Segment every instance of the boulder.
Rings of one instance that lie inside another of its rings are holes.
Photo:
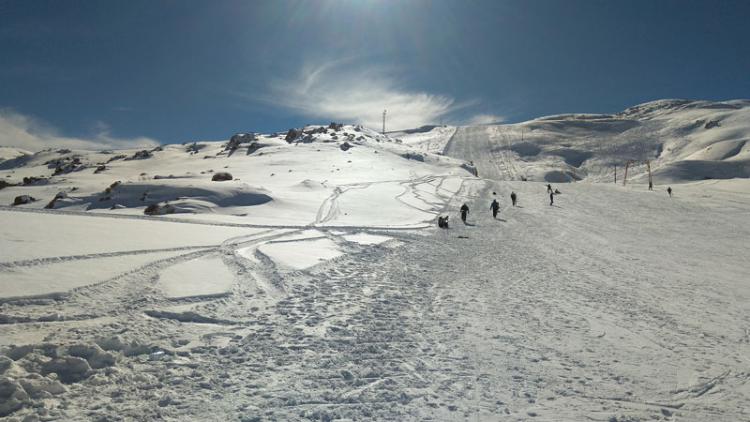
[[[425,161],[425,158],[423,154],[414,152],[409,152],[402,154],[402,158],[403,157],[407,159],[412,160],[423,162]]]
[[[112,157],[106,162],[107,164],[113,161],[119,160],[127,158],[127,156],[123,154],[120,154]]]
[[[31,195],[20,195],[15,197],[13,204],[15,206],[19,205],[26,204],[36,201],[36,199],[35,198],[30,196]]]
[[[295,140],[302,135],[302,131],[297,129],[292,128],[294,129],[289,129],[285,137],[285,140],[289,143],[293,142]]]
[[[340,148],[342,151],[346,151],[353,147],[352,146],[352,145],[347,142],[343,142],[340,146]]]
[[[107,169],[106,165],[101,164],[103,165],[98,165],[95,170],[94,173],[95,174],[101,173]]]
[[[214,173],[211,180],[214,181],[228,181],[233,180],[233,176],[230,173],[226,172],[216,172],[218,173]]]
[[[253,133],[239,133],[232,136],[226,146],[224,150],[230,150],[232,151],[237,149],[243,143],[253,143],[256,139],[256,135]]]
[[[706,122],[704,126],[705,129],[710,129],[715,127],[719,127],[720,125],[718,120],[712,120],[707,122]]]
[[[46,181],[46,179],[42,177],[29,176],[31,177],[25,177],[21,180],[23,180],[23,185],[41,184],[42,183]]]
[[[0,178],[0,189],[2,189],[6,187],[14,186],[16,185],[6,182],[8,181],[2,180]]]
[[[142,151],[138,151],[131,157],[127,159],[129,160],[138,160],[151,158],[153,156],[151,152],[147,150],[140,150]]]
[[[52,373],[56,373],[59,379],[64,383],[73,383],[81,381],[87,378],[93,374],[92,368],[86,360],[82,358],[73,356],[66,356],[68,357],[56,358],[42,365],[41,372],[45,375]]]
[[[176,208],[169,204],[161,205],[157,203],[156,204],[152,204],[148,206],[144,209],[144,214],[149,215],[159,215],[172,214],[176,212]]]

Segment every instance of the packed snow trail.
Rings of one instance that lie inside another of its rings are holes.
[[[548,206],[542,183],[498,184],[478,182],[465,193],[473,211],[466,227],[455,218],[451,229],[426,238],[403,237],[398,248],[379,247],[306,273],[288,274],[284,279],[288,295],[259,318],[261,329],[229,345],[225,362],[220,362],[237,391],[223,393],[224,400],[268,419],[286,419],[467,420],[527,419],[548,420],[648,420],[673,415],[681,420],[743,420],[747,418],[749,345],[746,329],[749,317],[742,259],[746,232],[720,240],[729,252],[716,256],[716,245],[705,241],[726,224],[712,219],[725,214],[688,203],[671,201],[653,192],[623,192],[603,186],[565,186],[559,207]],[[504,199],[512,188],[521,195],[520,207],[506,207],[495,221],[487,209],[494,190]],[[694,228],[643,244],[643,235],[686,225]],[[597,205],[606,201],[611,210]],[[633,206],[638,212],[621,211]],[[234,366],[230,362],[254,362]]]
[[[443,151],[444,155],[473,162],[477,169],[480,177],[495,180],[517,180],[521,178],[513,163],[510,147],[512,136],[504,132],[500,139],[489,137],[490,126],[459,126]]]

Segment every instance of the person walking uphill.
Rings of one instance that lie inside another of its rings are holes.
[[[497,200],[495,199],[494,198],[490,206],[491,211],[492,209],[493,218],[497,218],[497,216],[499,209],[500,206]]]
[[[512,206],[516,206],[517,196],[515,192],[512,192],[510,196],[512,202]]]
[[[672,189],[673,188],[669,187],[667,188],[667,192],[670,198],[672,197]]]
[[[464,224],[466,224],[466,219],[469,212],[469,207],[464,203],[460,209],[461,214],[461,218]]]
[[[554,202],[554,192],[550,192],[550,206],[552,206]]]

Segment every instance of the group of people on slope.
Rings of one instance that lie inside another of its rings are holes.
[[[500,204],[494,197],[490,205],[490,209],[494,219],[496,219],[500,208]],[[562,193],[557,189],[553,189],[551,184],[547,184],[547,192],[549,195],[551,207],[554,203],[554,196]],[[465,224],[469,213],[469,206],[465,203],[460,208],[460,214],[462,222]],[[438,216],[438,227],[448,229],[448,216]],[[511,191],[510,198],[513,206],[515,207],[517,202],[517,194]],[[672,197],[672,188],[668,186],[667,191],[670,198]],[[493,192],[493,197],[497,193]],[[649,189],[653,188],[650,184]]]
[[[500,204],[494,197],[490,205],[490,209],[494,218],[498,218],[497,217],[498,212],[499,214]],[[465,224],[469,213],[469,207],[465,202],[460,208],[460,214],[462,222]],[[449,228],[448,221],[448,216],[438,216],[438,228]],[[512,204],[512,206],[516,206],[518,196],[515,192],[511,192],[510,196]],[[494,191],[492,195],[497,195]]]

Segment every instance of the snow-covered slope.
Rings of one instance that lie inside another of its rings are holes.
[[[632,107],[620,113],[610,115],[592,114],[572,114],[549,116],[517,124],[463,129],[477,131],[486,130],[490,140],[488,152],[501,165],[511,154],[516,167],[504,172],[506,177],[539,181],[562,182],[579,180],[598,181],[613,181],[616,166],[621,181],[626,163],[633,160],[628,176],[629,180],[643,182],[647,180],[646,160],[650,162],[655,183],[669,183],[692,180],[742,178],[750,176],[750,100],[737,100],[721,102],[678,100],[660,100]]]
[[[124,214],[143,214],[149,205],[148,214],[223,214],[225,222],[277,225],[302,224],[377,225],[367,207],[377,207],[384,216],[376,219],[380,224],[408,226],[431,220],[439,202],[437,184],[431,189],[432,199],[417,193],[418,187],[435,177],[469,175],[456,160],[435,154],[360,127],[348,126],[333,127],[311,126],[299,131],[287,141],[285,134],[235,136],[233,141],[188,143],[183,145],[169,145],[150,150],[99,151],[46,150],[32,155],[25,155],[0,163],[0,179],[10,186],[0,190],[0,204],[10,206],[18,196],[27,195],[36,200],[16,207],[32,209],[48,208],[69,211],[91,211]],[[337,201],[346,201],[358,196],[358,205],[346,213],[338,213]],[[212,181],[227,172],[232,180]]]
[[[4,161],[9,160],[25,155],[31,155],[32,153],[28,151],[22,149],[11,147],[0,146],[0,164]]]
[[[617,115],[552,116],[517,125],[425,128],[385,136],[354,126],[310,127],[293,134],[239,135],[228,141],[172,145],[149,151],[45,151],[0,162],[0,352],[0,416],[24,420],[532,420],[543,421],[748,420],[750,292],[746,267],[750,179],[702,180],[673,185],[673,197],[640,184],[578,183],[562,186],[552,205],[544,183],[520,179],[610,181],[609,165],[626,156],[661,150],[653,165],[660,181],[699,178],[695,162],[712,169],[746,160],[744,102],[710,103],[663,101],[635,107]],[[449,215],[450,230],[433,228],[436,215]],[[462,225],[456,211],[465,202],[472,210]],[[488,211],[492,198],[502,203],[497,220]],[[39,199],[26,204],[8,205],[23,194]],[[232,180],[212,181],[221,172],[231,173]],[[643,170],[636,165],[631,174],[643,180]],[[515,191],[517,207],[507,199]]]

